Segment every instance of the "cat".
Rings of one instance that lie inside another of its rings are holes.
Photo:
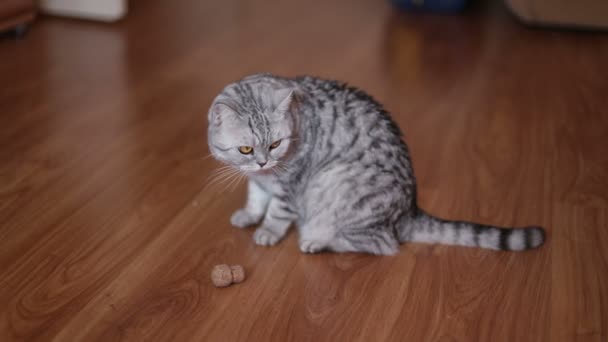
[[[321,251],[369,253],[379,255],[395,254],[403,242],[434,243],[467,246],[498,250],[520,251],[541,246],[546,238],[541,227],[502,228],[474,223],[439,219],[424,212],[416,204],[416,183],[408,150],[400,130],[384,108],[365,92],[336,81],[310,77],[285,78],[268,74],[256,74],[230,84],[213,100],[208,115],[208,145],[213,157],[248,177],[248,193],[245,207],[235,212],[230,219],[232,225],[242,228],[262,223],[252,236],[257,245],[273,246],[284,237],[292,224],[296,224],[299,234],[299,249],[305,253],[316,253]]]

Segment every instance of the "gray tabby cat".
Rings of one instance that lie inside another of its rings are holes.
[[[257,245],[272,246],[285,236],[290,226],[295,223],[299,231],[299,246],[302,252],[311,253],[327,250],[338,252],[361,252],[386,255],[397,253],[399,244],[407,241],[481,247],[490,249],[518,251],[538,247],[545,241],[543,228],[510,229],[465,222],[443,220],[427,214],[416,206],[416,185],[408,150],[399,129],[379,103],[362,91],[337,82],[310,77],[290,79],[259,73],[229,85],[214,99],[209,112],[208,144],[214,157],[248,176],[248,197],[245,207],[232,214],[231,222],[234,226],[245,227],[262,223],[253,236]]]

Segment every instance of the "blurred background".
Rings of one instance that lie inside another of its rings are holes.
[[[607,1],[521,0],[390,0],[313,0],[309,1],[247,0],[209,1],[75,0],[5,0],[0,3],[0,26],[5,32],[0,43],[0,104],[2,108],[4,149],[12,152],[35,141],[47,141],[44,158],[61,164],[63,156],[74,156],[86,146],[105,145],[109,140],[138,139],[147,134],[178,134],[178,130],[191,130],[179,135],[185,145],[204,150],[205,113],[211,100],[224,85],[248,74],[266,71],[287,76],[308,74],[345,81],[368,91],[387,106],[406,133],[413,150],[431,148],[446,162],[461,165],[449,142],[443,150],[429,137],[438,134],[447,138],[456,129],[472,128],[480,139],[471,142],[493,151],[489,144],[512,144],[533,129],[528,120],[555,120],[557,113],[582,118],[606,107],[607,44],[608,6]],[[418,166],[424,182],[435,177],[422,161]],[[156,131],[139,123],[153,117],[160,121]],[[549,137],[536,146],[552,145]],[[130,152],[117,150],[115,157]],[[599,130],[595,124],[583,129]],[[512,133],[505,133],[505,127],[512,127]],[[505,141],[493,139],[497,133]]]

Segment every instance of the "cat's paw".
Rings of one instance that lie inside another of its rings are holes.
[[[240,209],[235,212],[231,217],[230,221],[233,226],[240,228],[245,228],[256,224],[259,222],[259,218],[252,215],[244,209]]]
[[[312,240],[301,240],[299,244],[300,250],[304,253],[317,253],[323,250],[326,247],[321,242]]]
[[[270,246],[274,245],[279,241],[280,237],[275,233],[267,229],[263,228],[258,228],[254,233],[253,237],[255,242],[257,245],[266,246]]]

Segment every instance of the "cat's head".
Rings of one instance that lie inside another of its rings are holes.
[[[238,83],[226,88],[213,102],[209,111],[208,143],[210,151],[215,158],[243,172],[250,173],[263,173],[271,170],[281,163],[287,156],[296,135],[295,128],[295,120],[292,112],[294,103],[294,93],[292,89],[257,89],[250,87],[244,87]]]

